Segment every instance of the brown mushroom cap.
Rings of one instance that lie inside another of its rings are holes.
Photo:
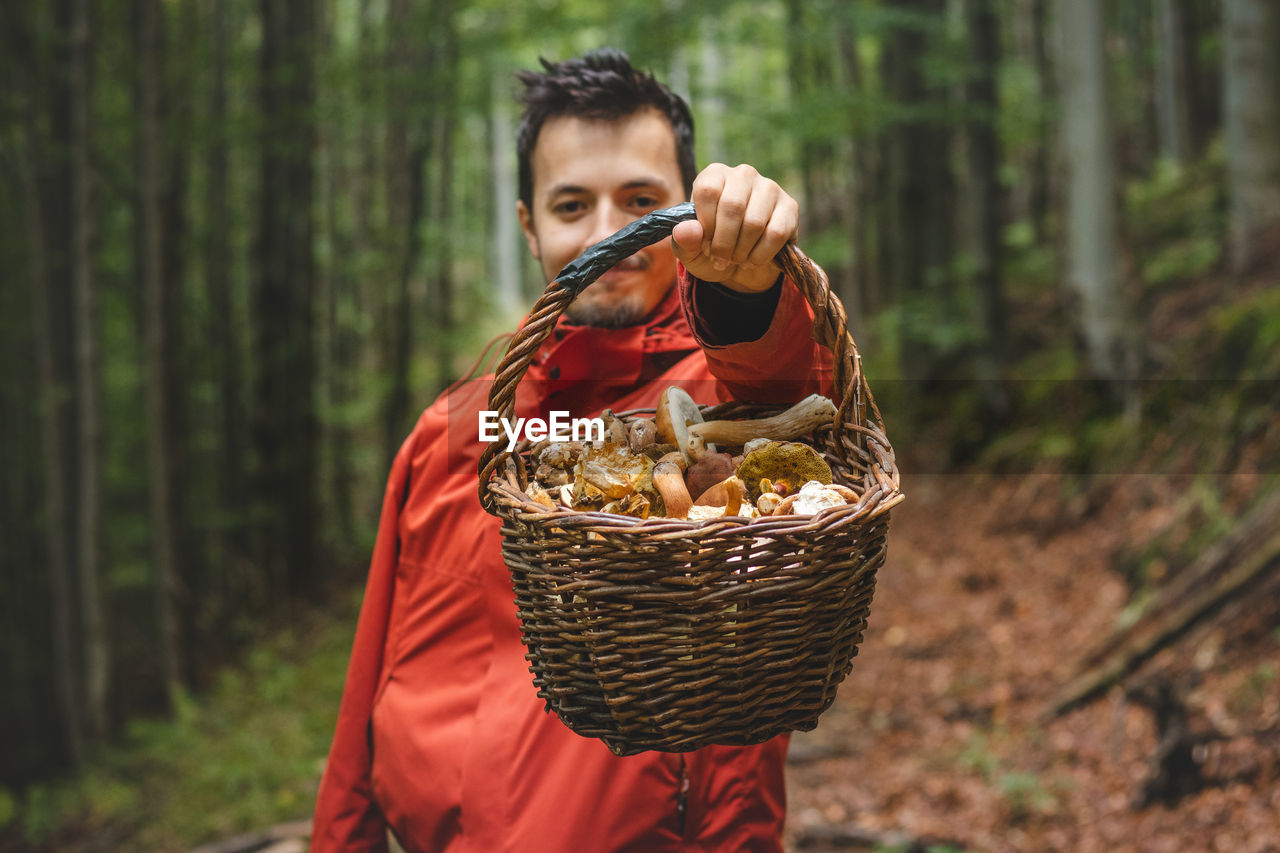
[[[640,453],[655,443],[656,437],[656,426],[652,420],[644,418],[638,418],[632,422],[628,430],[629,445],[633,453]]]
[[[735,476],[730,476],[712,486],[702,493],[696,501],[694,506],[710,506],[725,507],[724,516],[730,516],[737,515],[741,508],[746,491],[746,487],[742,480]]]
[[[685,475],[688,491],[696,500],[707,490],[734,474],[734,468],[728,453],[705,453],[688,467]]]

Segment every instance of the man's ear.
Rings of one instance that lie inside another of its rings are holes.
[[[533,227],[532,215],[523,201],[519,200],[517,204],[517,215],[530,252],[536,260],[541,260],[538,240]]]

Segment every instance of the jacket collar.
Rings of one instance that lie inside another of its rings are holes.
[[[613,329],[572,324],[562,316],[530,366],[523,384],[538,386],[537,398],[548,408],[564,409],[576,413],[598,410],[623,391],[639,384],[645,375],[646,362],[665,353],[690,351],[698,347],[681,307],[679,288],[673,285],[650,314],[635,326]]]

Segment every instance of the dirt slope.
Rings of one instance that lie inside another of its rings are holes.
[[[879,577],[869,632],[836,704],[814,732],[795,736],[789,770],[789,850],[871,849],[858,836],[906,839],[976,851],[1280,851],[1280,793],[1277,738],[1245,735],[1280,722],[1280,644],[1272,608],[1252,609],[1194,632],[1147,667],[1183,686],[1192,729],[1217,731],[1223,737],[1195,751],[1198,790],[1170,805],[1137,806],[1158,737],[1152,713],[1117,690],[1084,708],[1047,723],[1039,715],[1087,650],[1115,626],[1130,594],[1110,565],[1121,549],[1167,523],[1179,485],[1173,478],[1115,477],[1096,483],[1088,512],[1066,521],[1058,479],[1047,475],[1000,478],[953,475],[907,479],[908,500],[893,516],[888,560]]]

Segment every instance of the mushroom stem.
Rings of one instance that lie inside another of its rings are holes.
[[[821,426],[834,420],[837,410],[833,402],[822,395],[813,394],[780,414],[765,418],[742,420],[718,420],[691,424],[688,428],[690,436],[699,436],[709,444],[743,445],[752,439],[760,437],[781,441],[791,440],[807,434]]]
[[[687,517],[692,501],[684,481],[682,466],[676,462],[664,460],[656,464],[652,472],[652,480],[655,487],[661,495],[665,504],[667,517],[683,519]]]
[[[728,517],[738,515],[740,511],[746,491],[744,482],[735,476],[724,481],[727,497],[724,515]]]

